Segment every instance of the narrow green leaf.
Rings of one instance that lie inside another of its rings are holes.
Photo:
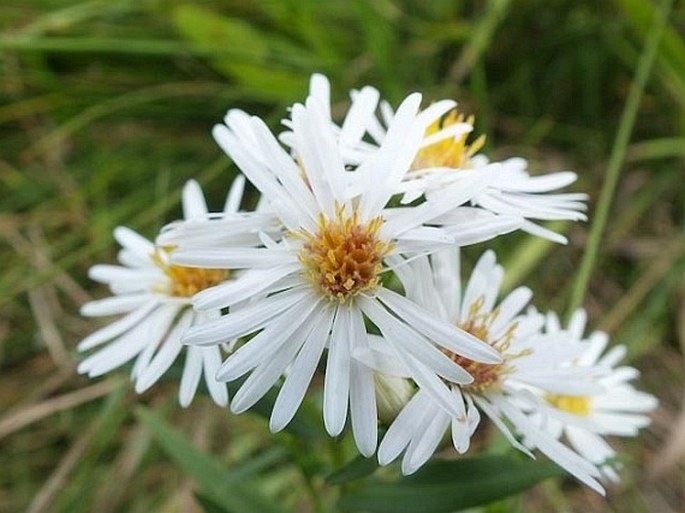
[[[302,95],[306,89],[306,75],[301,72],[318,67],[319,62],[314,54],[292,43],[289,39],[263,32],[254,26],[241,19],[223,16],[209,9],[189,4],[177,6],[172,13],[173,22],[179,32],[198,49],[214,47],[219,40],[223,46],[236,50],[230,58],[215,57],[212,61],[213,66],[220,72],[245,86],[244,94],[252,99],[271,101],[289,101]]]
[[[261,513],[284,513],[276,502],[263,495],[261,491],[246,479],[262,468],[250,465],[250,471],[246,472],[242,467],[228,470],[217,460],[199,450],[182,434],[172,427],[157,414],[147,408],[137,408],[137,415],[148,428],[163,450],[187,475],[195,479],[202,491],[202,495],[208,497],[213,503],[220,504],[227,512],[236,513],[250,512]],[[267,459],[266,463],[271,466],[272,462]]]
[[[668,22],[668,15],[671,11],[673,0],[663,0],[661,7],[655,15],[639,61],[627,100],[622,113],[606,172],[606,177],[600,195],[589,234],[588,241],[572,290],[567,316],[569,318],[582,304],[598,257],[603,234],[607,224],[611,205],[621,172],[627,149],[647,82],[655,59],[657,55],[662,33]]]
[[[230,510],[226,509],[220,504],[210,497],[199,492],[197,492],[194,494],[198,503],[200,504],[204,511],[204,513],[230,513]]]
[[[339,469],[333,472],[326,477],[326,482],[331,485],[337,485],[373,474],[378,469],[378,464],[375,458],[366,458],[362,456],[358,456],[350,462],[346,464]]]
[[[551,462],[528,460],[507,456],[484,456],[454,460],[436,460],[412,476],[405,477],[395,482],[382,482],[370,483],[341,498],[339,508],[343,511],[377,513],[447,513],[471,507],[484,505],[521,492],[547,478],[563,475],[563,471]]]
[[[268,54],[268,48],[264,40],[257,31],[244,21],[239,19],[224,17],[208,9],[189,4],[179,6],[173,10],[172,17],[175,26],[184,37],[194,43],[204,46],[214,46],[218,40],[227,47],[235,49],[235,59],[248,59],[255,63],[264,63]]]

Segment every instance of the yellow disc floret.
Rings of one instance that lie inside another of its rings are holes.
[[[471,131],[467,131],[459,135],[447,137],[439,141],[420,149],[411,167],[412,170],[417,170],[434,167],[445,167],[461,169],[470,167],[470,160],[485,144],[485,135],[481,135],[471,142],[466,143]],[[427,128],[425,136],[427,137],[443,129],[456,124],[466,123],[472,127],[475,120],[474,116],[467,117],[453,109],[449,114],[435,121]]]
[[[185,267],[168,263],[168,255],[173,249],[157,249],[151,257],[153,261],[163,272],[169,280],[167,283],[160,287],[162,292],[174,297],[179,297],[188,298],[203,290],[219,284],[227,279],[230,271],[222,269],[212,269]]]
[[[591,411],[591,398],[584,396],[575,396],[551,394],[546,394],[545,398],[547,402],[556,408],[570,413],[577,416],[587,417]]]
[[[382,219],[378,217],[366,223],[361,222],[356,211],[346,216],[343,208],[337,208],[336,218],[329,219],[320,214],[318,231],[314,234],[305,231],[296,235],[305,242],[298,256],[305,269],[305,275],[310,281],[318,286],[325,295],[342,303],[361,292],[373,289],[378,285],[382,259],[392,248],[392,244],[379,238]]]

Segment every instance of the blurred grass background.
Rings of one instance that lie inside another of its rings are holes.
[[[423,90],[426,99],[454,97],[464,112],[477,114],[477,132],[487,134],[487,151],[494,159],[517,155],[529,158],[533,172],[573,168],[580,174],[574,190],[589,192],[591,221],[603,184],[618,125],[659,2],[652,0],[519,0],[457,1],[363,0],[183,1],[167,0],[3,0],[0,13],[0,512],[198,512],[190,482],[158,449],[133,412],[137,403],[153,405],[198,444],[228,462],[246,461],[273,442],[262,419],[218,413],[201,397],[186,412],[176,408],[176,383],[163,384],[141,398],[134,396],[123,375],[93,382],[75,375],[75,344],[95,326],[77,315],[79,304],[107,293],[86,280],[88,266],[116,258],[111,229],[123,223],[152,238],[163,223],[179,216],[179,190],[188,177],[199,179],[218,208],[235,170],[208,133],[228,107],[240,107],[265,117],[275,129],[285,106],[304,97],[310,72],[321,71],[331,77],[339,113],[345,108],[348,89],[370,83],[395,103],[411,90]],[[504,511],[579,511],[656,512],[685,511],[683,456],[685,449],[684,359],[685,335],[685,3],[677,2],[671,11],[639,108],[584,303],[593,325],[629,347],[630,363],[643,370],[642,386],[661,399],[652,427],[637,440],[617,444],[626,452],[624,482],[605,501],[571,484],[549,481],[519,500],[507,502]],[[503,237],[494,244],[509,269],[508,287],[525,280],[535,291],[538,308],[566,310],[590,225],[560,226],[570,238],[569,247],[558,247],[522,234]],[[258,486],[300,512],[312,510],[306,491],[326,488],[283,465],[261,477]],[[283,434],[274,443],[292,448],[294,440]],[[467,249],[467,258],[475,259],[482,248]]]

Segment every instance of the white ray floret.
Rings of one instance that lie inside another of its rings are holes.
[[[212,399],[220,406],[227,406],[229,398],[226,385],[214,379],[222,360],[221,347],[185,347],[181,342],[182,337],[193,325],[219,317],[219,310],[197,313],[191,309],[190,298],[199,291],[227,280],[230,272],[222,269],[192,269],[174,265],[169,262],[169,255],[174,251],[169,246],[149,241],[130,229],[118,226],[113,233],[122,248],[117,257],[121,265],[97,265],[91,268],[89,275],[92,279],[107,284],[115,295],[110,297],[89,302],[82,306],[81,314],[91,317],[118,315],[124,316],[81,340],[79,351],[98,349],[79,364],[78,371],[93,377],[102,375],[133,360],[132,377],[137,392],[141,393],[155,384],[177,359],[181,353],[186,353],[179,391],[179,401],[184,407],[190,404],[203,376]],[[183,206],[185,221],[174,224],[180,231],[186,223],[195,226],[208,217],[207,205],[199,185],[193,180],[187,182],[183,190]],[[224,214],[235,214],[240,204],[243,182],[241,177],[233,183]]]
[[[527,389],[533,387],[556,393],[594,393],[598,387],[587,378],[596,374],[594,369],[565,368],[562,364],[581,353],[583,346],[564,337],[547,335],[541,332],[545,318],[533,309],[523,311],[533,295],[526,287],[517,288],[497,305],[497,299],[504,271],[497,265],[493,251],[487,251],[479,260],[462,292],[459,280],[459,252],[449,248],[427,257],[417,258],[396,268],[409,298],[437,313],[442,320],[467,331],[499,352],[503,362],[494,365],[477,362],[443,349],[444,353],[472,375],[473,381],[469,383],[448,382],[451,395],[461,403],[457,416],[424,390],[419,390],[393,422],[379,447],[378,458],[382,465],[390,463],[403,453],[402,472],[412,474],[425,463],[439,446],[446,430],[450,430],[454,448],[461,453],[468,451],[471,436],[479,425],[482,413],[489,418],[515,447],[527,454],[532,454],[516,437],[536,440],[535,446],[584,483],[601,492],[602,488],[597,479],[600,473],[593,464],[564,445],[533,421],[529,412],[536,409],[539,399]],[[368,350],[357,351],[354,356],[371,367],[397,375],[404,362],[376,345]],[[404,377],[410,375],[405,367]]]
[[[285,376],[271,416],[271,429],[280,430],[293,418],[320,359],[326,358],[323,401],[324,424],[331,436],[341,434],[350,412],[352,431],[361,453],[368,456],[376,450],[377,436],[373,372],[350,354],[369,345],[365,320],[371,320],[383,332],[418,384],[448,410],[458,415],[458,404],[443,379],[463,383],[471,378],[443,353],[444,349],[481,361],[499,361],[498,353],[458,327],[432,318],[430,311],[385,290],[380,278],[389,268],[388,260],[402,253],[404,246],[428,253],[455,242],[452,235],[424,224],[453,207],[447,202],[403,209],[391,215],[384,209],[396,192],[420,145],[425,127],[417,115],[422,96],[413,93],[400,106],[377,153],[353,171],[345,165],[327,107],[314,98],[293,106],[291,125],[296,158],[282,147],[260,119],[238,111],[229,111],[224,124],[214,127],[215,139],[263,196],[285,232],[278,238],[265,237],[263,246],[256,248],[217,247],[210,250],[183,245],[170,257],[178,265],[245,269],[245,274],[235,282],[201,292],[192,301],[197,309],[229,308],[229,313],[221,318],[191,329],[184,339],[187,344],[205,346],[221,343],[235,337],[255,335],[225,360],[216,377],[228,381],[249,375],[231,404],[235,413],[248,409]],[[463,201],[467,201],[483,187],[480,177],[462,184]],[[357,180],[357,176],[375,176],[373,183]],[[232,311],[234,304],[249,303],[237,313]],[[347,125],[356,130],[357,122]]]

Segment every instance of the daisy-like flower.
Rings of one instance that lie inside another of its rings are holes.
[[[619,482],[617,470],[616,453],[603,438],[608,435],[627,437],[637,436],[639,429],[649,425],[650,419],[645,414],[657,407],[657,399],[650,394],[636,390],[630,382],[640,375],[634,367],[618,366],[626,352],[625,346],[618,345],[605,352],[609,340],[606,333],[597,331],[591,334],[587,339],[583,339],[587,317],[584,310],[580,309],[573,315],[567,331],[561,328],[558,317],[554,314],[547,314],[546,331],[554,335],[567,333],[575,340],[582,340],[587,349],[569,364],[580,368],[601,367],[610,370],[607,374],[596,379],[602,390],[596,395],[539,394],[548,406],[539,416],[540,424],[557,438],[564,436],[579,454],[599,467],[604,478],[614,482]]]
[[[95,265],[88,271],[91,279],[108,285],[114,296],[89,302],[82,306],[81,313],[86,316],[126,315],[84,338],[78,346],[79,351],[98,350],[83,360],[78,367],[79,373],[86,373],[91,377],[100,376],[134,359],[131,376],[137,392],[141,393],[151,387],[170,367],[182,352],[186,353],[179,393],[179,402],[184,408],[191,403],[203,374],[207,387],[214,402],[221,406],[229,404],[226,385],[213,379],[222,361],[220,346],[183,348],[181,338],[191,326],[220,315],[219,310],[197,313],[190,306],[190,298],[199,292],[232,278],[228,270],[183,267],[170,262],[169,257],[174,251],[173,246],[155,244],[128,228],[118,226],[114,231],[115,238],[123,248],[118,255],[119,265]],[[197,181],[188,181],[183,190],[183,209],[186,224],[207,218],[208,212],[205,200]],[[226,206],[225,212],[236,212],[241,201],[244,178],[240,177],[234,181]]]
[[[592,464],[568,448],[536,424],[529,416],[529,410],[537,405],[539,399],[527,389],[533,387],[551,394],[579,395],[596,392],[597,386],[587,380],[596,370],[577,367],[562,367],[564,363],[581,353],[582,345],[570,341],[568,337],[541,333],[544,317],[534,310],[522,311],[531,298],[532,292],[524,287],[516,289],[497,305],[496,301],[504,271],[497,265],[493,251],[487,251],[477,263],[462,296],[460,289],[458,252],[445,250],[431,256],[419,258],[398,269],[398,275],[406,288],[408,297],[438,313],[441,319],[461,328],[489,345],[501,355],[502,362],[498,364],[484,364],[446,350],[445,354],[471,374],[475,380],[468,384],[448,384],[453,395],[461,405],[457,415],[445,409],[422,390],[418,390],[390,427],[379,447],[378,458],[382,465],[390,463],[403,452],[402,472],[412,474],[425,463],[439,446],[445,432],[450,428],[454,447],[461,454],[468,449],[471,436],[481,421],[481,412],[487,416],[516,448],[532,456],[529,450],[516,438],[515,434],[533,441],[541,451],[580,480],[598,491],[603,490],[595,478],[600,474]],[[402,376],[408,375],[402,364],[388,349],[387,344],[377,344],[368,351],[359,351],[354,355],[370,366],[386,373]]]
[[[484,134],[472,139],[475,116],[466,117],[455,109],[456,102],[442,100],[432,105],[425,114],[427,126],[420,148],[402,180],[403,203],[409,203],[424,195],[429,199],[441,195],[441,190],[459,182],[472,173],[488,173],[488,184],[469,201],[475,209],[458,206],[453,211],[435,221],[457,232],[474,222],[492,226],[519,218],[521,221],[516,228],[558,243],[568,243],[565,237],[535,223],[530,220],[587,220],[585,215],[587,195],[582,193],[551,193],[575,182],[578,176],[569,170],[532,177],[527,170],[527,162],[520,157],[492,163],[480,152],[485,142]],[[348,162],[355,164],[363,161],[381,145],[395,114],[389,103],[380,100],[378,91],[367,86],[360,91],[352,91],[352,105],[340,129],[336,128],[342,153]],[[328,106],[330,102],[330,85],[323,75],[312,75],[309,92]],[[284,141],[292,141],[291,133],[286,132],[281,136]],[[376,105],[380,107],[380,118],[375,115]],[[358,128],[365,123],[365,128]]]
[[[183,340],[191,345],[212,346],[237,337],[255,335],[228,357],[216,377],[228,382],[249,374],[230,404],[233,413],[247,410],[286,374],[269,420],[272,431],[279,431],[294,417],[324,351],[327,347],[323,400],[324,426],[333,437],[343,432],[349,407],[353,434],[361,454],[372,455],[377,445],[377,417],[373,372],[350,355],[368,345],[366,318],[391,340],[390,344],[421,388],[448,411],[457,413],[455,400],[445,383],[468,383],[472,378],[447,355],[447,351],[479,361],[500,361],[497,352],[454,325],[434,319],[428,310],[383,287],[382,274],[389,270],[388,259],[409,250],[429,252],[454,241],[441,230],[423,224],[455,203],[465,202],[480,185],[479,175],[456,191],[448,203],[408,207],[386,219],[384,209],[413,159],[423,136],[424,120],[416,117],[421,97],[414,93],[402,103],[380,149],[355,171],[346,170],[326,110],[313,98],[292,107],[292,122],[297,158],[293,158],[276,140],[261,120],[238,111],[229,111],[224,124],[214,127],[214,137],[262,194],[285,229],[278,241],[263,235],[263,247],[198,249],[182,245],[171,257],[176,264],[247,270],[238,280],[198,293],[192,303],[199,310],[229,307],[228,315],[191,329]],[[354,178],[357,173],[369,173],[372,168],[376,179],[364,188]],[[232,312],[233,305],[252,301],[238,312]]]
[[[417,199],[427,191],[431,191],[430,201],[437,203],[447,203],[461,185],[458,180],[449,185],[432,179],[436,176],[455,176],[455,165],[460,165],[482,146],[484,138],[480,138],[470,145],[466,145],[466,137],[473,128],[471,118],[465,119],[460,115],[449,113],[457,106],[453,100],[441,100],[432,104],[421,113],[424,135],[419,144],[419,148],[397,187],[397,192],[402,194],[402,203],[407,204]],[[332,121],[330,107],[330,85],[327,78],[320,74],[313,74],[310,81],[310,94],[324,106],[323,115],[332,127],[341,157],[345,165],[354,167],[373,157],[384,139],[387,132],[376,116],[376,111],[379,107],[385,126],[391,125],[395,113],[386,101],[380,102],[380,94],[377,89],[367,86],[351,92],[352,103],[340,126]],[[451,208],[431,220],[431,224],[441,226],[459,247],[485,241],[520,228],[527,222],[519,213],[498,214],[479,207],[467,206],[461,201],[454,201]],[[488,166],[486,162],[479,170],[480,177],[479,188],[473,189],[469,202],[473,204],[488,188],[500,164]],[[352,190],[373,187],[378,178],[373,167],[361,167],[362,172],[353,174],[356,182],[350,185]],[[291,129],[280,134],[279,138],[297,155],[297,151],[292,120],[286,118],[282,123]],[[454,122],[444,127],[440,127],[440,120],[444,113]],[[473,177],[458,173],[458,178],[471,182]],[[463,152],[456,151],[451,137],[457,141]],[[427,164],[432,166],[429,173],[422,169]],[[386,217],[392,216],[392,210],[387,210]],[[447,154],[442,153],[439,148],[446,148]],[[366,140],[368,133],[371,140]]]

